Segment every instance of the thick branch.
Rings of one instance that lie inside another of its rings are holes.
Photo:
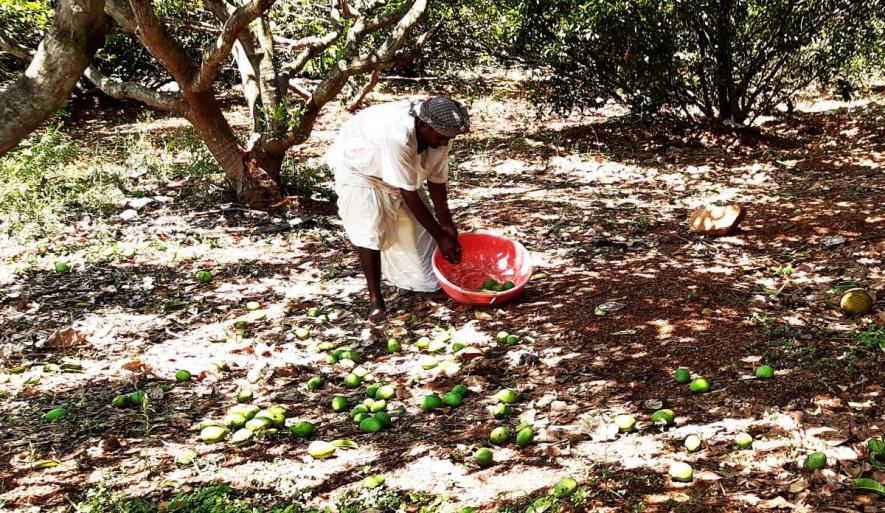
[[[10,83],[0,94],[0,155],[6,153],[51,116],[66,100],[101,43],[109,28],[108,20],[104,14],[104,0],[59,0],[52,25],[33,57],[23,76]]]
[[[398,51],[391,61],[391,67],[402,66],[414,60],[421,52],[428,39],[436,31],[437,25],[420,36],[413,47],[406,51]],[[350,112],[355,112],[368,94],[376,87],[380,80],[380,69],[375,69],[372,73],[370,79],[348,105],[346,109]]]
[[[23,61],[30,62],[33,58],[35,54],[35,50],[21,45],[17,42],[7,36],[4,32],[0,32],[0,51],[6,52]]]
[[[399,7],[385,14],[371,18],[365,21],[363,31],[365,33],[371,33],[381,29],[387,28],[393,25],[399,20],[403,18],[408,12],[411,7],[411,3],[407,2]]]
[[[274,57],[274,48],[272,36],[268,19],[264,15],[255,21],[252,25],[252,29],[255,33],[261,49],[261,58],[259,63],[260,81],[262,100],[265,106],[272,108],[276,108],[280,103],[284,96],[284,92],[280,86],[280,83]],[[273,131],[280,127],[272,126]]]
[[[385,42],[375,51],[367,55],[362,55],[346,64],[346,72],[350,76],[363,73],[378,66],[386,67],[392,64],[397,50],[403,46],[410,30],[419,20],[426,10],[427,0],[415,0],[406,14],[402,17]]]
[[[155,108],[173,112],[182,113],[186,106],[183,96],[177,93],[163,93],[133,82],[126,82],[112,79],[104,75],[95,66],[90,66],[84,71],[84,76],[100,90],[109,96],[118,99],[133,99]]]
[[[190,88],[195,68],[195,64],[188,54],[183,50],[177,42],[166,30],[162,22],[153,10],[150,0],[130,0],[130,4],[134,18],[137,24],[137,34],[142,43],[155,59],[164,66],[178,83],[182,90]]]
[[[275,0],[252,0],[247,4],[237,8],[225,22],[220,34],[213,45],[204,52],[202,64],[193,82],[192,88],[196,91],[206,91],[211,87],[223,62],[230,54],[234,43],[251,22],[261,16],[267,9],[271,7]]]
[[[293,79],[288,79],[287,86],[289,90],[304,100],[310,99],[311,95],[308,91],[303,88]]]
[[[174,18],[164,17],[163,22],[169,25],[173,24],[180,27],[212,34],[219,34],[223,30],[219,27],[208,23],[188,20],[179,20]],[[317,36],[311,36],[299,39],[293,39],[273,34],[273,41],[288,51],[300,50],[315,42],[319,39]]]
[[[121,27],[123,31],[132,34],[136,33],[137,26],[133,12],[127,0],[106,0],[105,7],[105,12]]]

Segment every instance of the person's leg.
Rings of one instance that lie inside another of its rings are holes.
[[[366,278],[372,308],[369,317],[372,318],[378,317],[384,314],[386,310],[386,306],[381,293],[381,262],[380,251],[357,246],[356,248],[364,274]]]

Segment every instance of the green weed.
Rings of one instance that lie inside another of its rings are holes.
[[[362,513],[371,510],[381,513],[398,513],[403,507],[405,502],[401,496],[395,492],[386,490],[382,487],[378,487],[370,490],[362,490],[358,492],[347,493],[340,497],[337,503],[337,509],[339,513]]]
[[[841,282],[831,289],[831,295],[840,295],[848,290],[861,287],[861,285],[855,282]]]
[[[56,124],[27,140],[15,150],[0,158],[0,232],[21,241],[27,241],[41,236],[54,234],[61,230],[67,220],[79,217],[82,213],[101,214],[119,194],[118,183],[123,179],[112,170],[76,163],[81,150]]]
[[[326,165],[312,165],[308,163],[294,161],[294,159],[289,159],[284,165],[281,175],[282,187],[290,194],[309,198],[316,195],[329,200],[333,200],[337,197],[333,189],[323,184],[331,180],[331,173]]]
[[[123,493],[114,493],[102,487],[87,490],[84,500],[75,506],[75,511],[79,513],[155,513],[159,511],[155,505],[145,502],[140,499],[127,499]]]
[[[199,488],[191,492],[176,495],[162,511],[173,513],[331,513],[326,510],[305,509],[301,501],[295,501],[266,509],[260,509],[253,504],[257,501],[236,497],[237,493],[226,486],[217,485]],[[102,487],[87,490],[82,501],[74,506],[76,513],[157,513],[161,511],[159,498],[148,500],[141,498],[130,498],[119,492],[112,492]]]
[[[775,267],[773,271],[775,275],[780,275],[784,277],[788,277],[792,275],[794,271],[793,266],[789,263],[783,266],[779,266]]]
[[[870,325],[865,331],[857,331],[853,332],[854,338],[864,347],[873,349],[878,348],[885,349],[885,328]]]
[[[749,321],[755,324],[765,325],[775,320],[775,316],[771,316],[759,311],[755,311],[750,314]]]

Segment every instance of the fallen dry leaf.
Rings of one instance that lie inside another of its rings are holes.
[[[121,367],[122,369],[127,370],[134,373],[138,373],[147,372],[148,368],[144,363],[137,359],[135,360],[131,360],[125,363]]]
[[[771,499],[761,501],[757,506],[758,508],[763,509],[793,509],[797,507],[780,496],[778,496]]]
[[[48,336],[43,345],[44,347],[51,348],[70,348],[80,346],[86,343],[87,340],[85,335],[72,328],[68,328],[61,330],[57,330]]]
[[[788,491],[791,493],[798,493],[808,488],[809,484],[805,479],[800,479],[790,484]]]

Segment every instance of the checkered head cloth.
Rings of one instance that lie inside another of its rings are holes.
[[[462,103],[443,97],[438,96],[430,99],[412,104],[411,113],[426,123],[435,131],[445,137],[454,137],[469,131],[469,116],[466,108]]]

